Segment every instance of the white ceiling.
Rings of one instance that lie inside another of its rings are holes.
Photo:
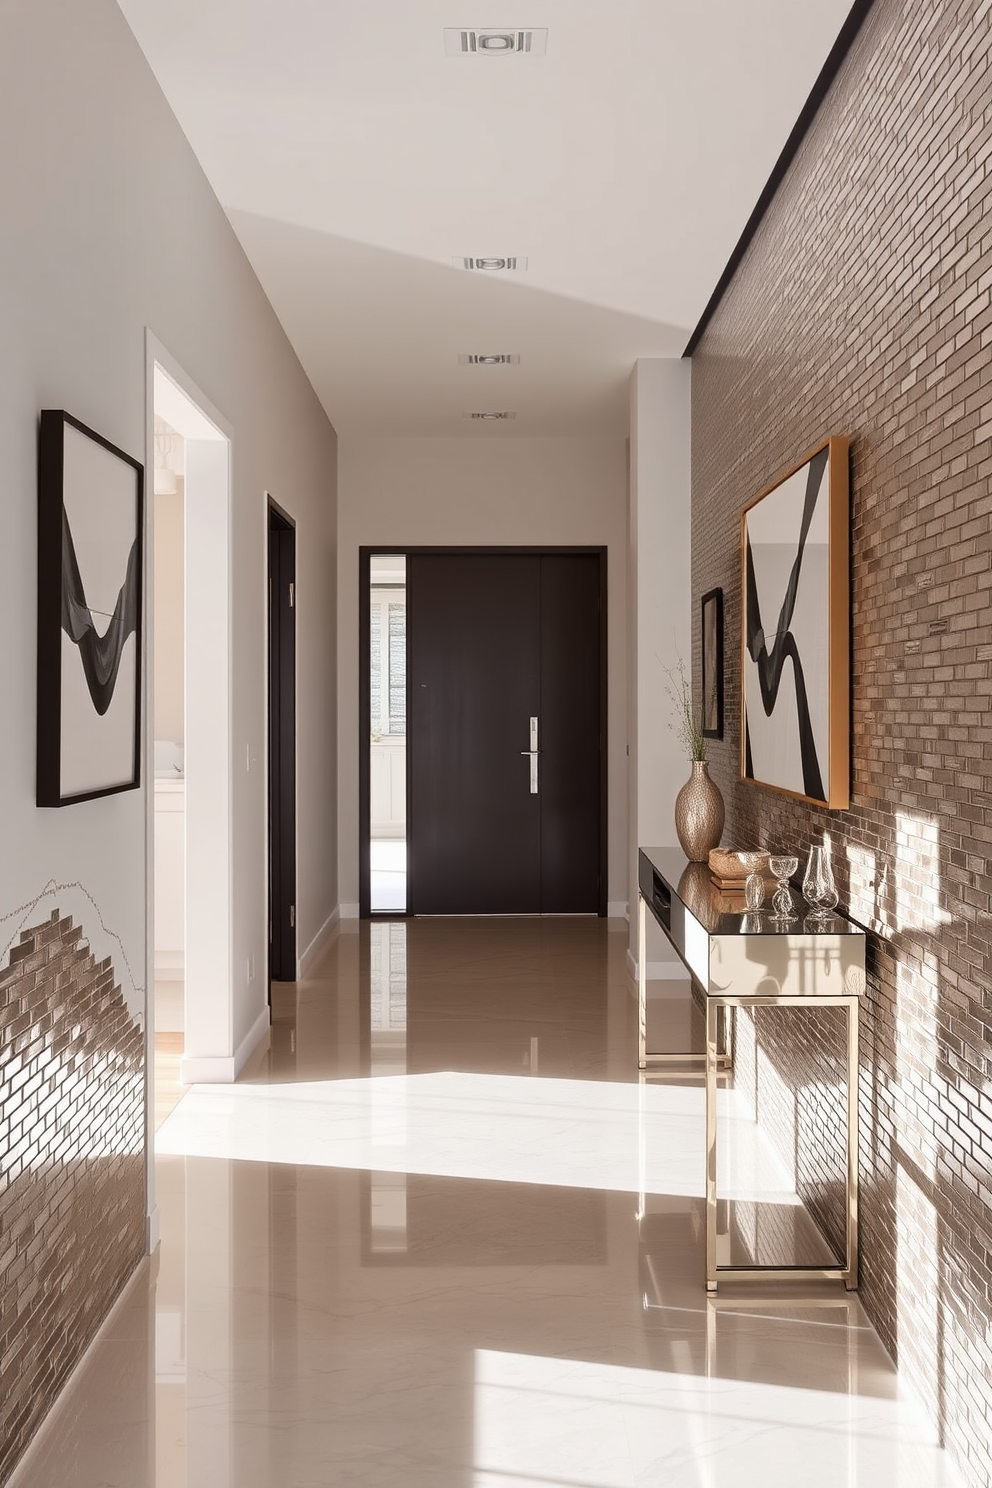
[[[341,435],[465,435],[469,437],[625,433],[627,378],[636,357],[681,355],[845,19],[851,0],[118,0],[333,422]],[[443,28],[509,26],[547,27],[547,55],[445,56]],[[522,273],[470,273],[452,266],[453,256],[515,255],[530,261]],[[482,368],[459,366],[458,353],[520,353],[519,366]],[[476,423],[462,417],[471,410],[513,410],[513,423]]]

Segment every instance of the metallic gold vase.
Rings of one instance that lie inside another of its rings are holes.
[[[724,801],[718,787],[710,778],[707,761],[692,761],[690,778],[680,790],[675,800],[675,826],[679,841],[688,859],[693,862],[702,862],[706,860],[711,849],[719,845],[725,819]]]

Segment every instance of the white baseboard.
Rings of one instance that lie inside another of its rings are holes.
[[[302,979],[306,974],[323,949],[325,944],[340,921],[341,917],[341,907],[336,906],[298,959],[298,979]]]
[[[690,981],[689,974],[680,961],[652,962],[648,960],[646,968],[647,981]],[[627,955],[627,965],[630,976],[636,982],[638,978],[638,967],[636,959],[628,948]]]
[[[249,1031],[232,1056],[183,1056],[180,1068],[180,1081],[185,1084],[206,1083],[233,1083],[269,1030],[269,1010],[267,1006],[260,1013]]]
[[[626,901],[608,901],[607,912],[609,918],[628,918],[628,906]]]
[[[359,903],[346,902],[342,901],[339,906],[340,920],[357,920],[359,917]]]
[[[49,1438],[65,1431],[66,1423],[59,1408],[62,1401],[69,1398],[76,1382],[101,1345],[137,1285],[148,1286],[146,1268],[150,1263],[146,1256],[138,1263],[100,1324],[93,1338],[76,1363],[19,1459],[6,1483],[6,1488],[29,1488],[37,1480],[34,1470],[38,1458]]]

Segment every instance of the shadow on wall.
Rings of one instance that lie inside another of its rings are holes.
[[[879,1328],[897,1360],[932,1382],[937,1419],[943,1422],[947,1395],[965,1392],[973,1361],[950,1345],[973,1321],[959,1311],[970,1290],[961,1249],[981,1250],[992,1196],[992,1170],[980,1147],[992,1131],[992,1100],[955,1048],[948,1031],[963,1015],[984,1023],[984,1011],[954,972],[962,947],[962,923],[947,913],[939,822],[925,814],[897,813],[893,825],[894,854],[887,862],[866,848],[849,844],[837,865],[838,886],[853,918],[868,930],[867,958],[869,1017],[862,1008],[861,1077],[862,1282],[886,1309]],[[780,1153],[792,1161],[797,1190],[835,1247],[843,1243],[845,1023],[838,1009],[809,1010],[804,1035],[776,1009],[762,1010],[759,1036],[752,1025],[742,1024],[736,1067]],[[942,1141],[921,1122],[905,1092],[929,1108],[958,1113],[959,1132],[952,1134],[973,1197],[971,1214],[961,1211],[957,1230],[942,1214]],[[901,1313],[912,1308],[912,1327],[900,1329]]]
[[[992,1173],[980,1147],[992,1128],[992,1104],[963,1058],[955,1055],[951,1030],[963,1015],[984,1021],[983,1010],[974,1003],[968,983],[959,984],[955,969],[962,955],[964,924],[947,913],[945,883],[950,855],[941,849],[940,825],[931,815],[896,813],[894,855],[879,871],[875,853],[852,846],[846,851],[851,873],[851,894],[877,936],[877,971],[872,980],[878,996],[870,1061],[862,1078],[869,1084],[869,1138],[876,1189],[871,1209],[875,1222],[883,1215],[889,1225],[881,1253],[896,1260],[891,1335],[898,1359],[911,1355],[915,1374],[931,1379],[938,1421],[944,1423],[949,1392],[964,1397],[974,1360],[956,1357],[952,1339],[973,1324],[960,1310],[970,1288],[960,1249],[982,1248],[982,1231],[987,1229]],[[939,1135],[922,1124],[906,1095],[910,1090],[924,1106],[956,1114],[961,1131],[947,1134],[960,1153],[973,1197],[973,1214],[962,1213],[958,1234],[944,1217],[938,1180],[947,1176]],[[892,1279],[875,1278],[876,1295],[891,1294]],[[912,1327],[900,1328],[902,1312],[912,1307]]]

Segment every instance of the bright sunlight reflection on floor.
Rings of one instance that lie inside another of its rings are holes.
[[[485,1179],[570,1187],[702,1197],[704,1177],[704,1095],[700,1088],[443,1072],[439,1073],[281,1085],[196,1086],[189,1091],[157,1135],[158,1153]],[[734,1092],[720,1091],[722,1195],[733,1198],[757,1198],[784,1205],[796,1202],[791,1182],[753,1122],[751,1111]]]
[[[588,1362],[476,1350],[474,1488],[661,1488],[764,1488],[768,1484],[826,1488],[937,1488],[958,1482],[937,1447],[932,1431],[910,1402]]]

